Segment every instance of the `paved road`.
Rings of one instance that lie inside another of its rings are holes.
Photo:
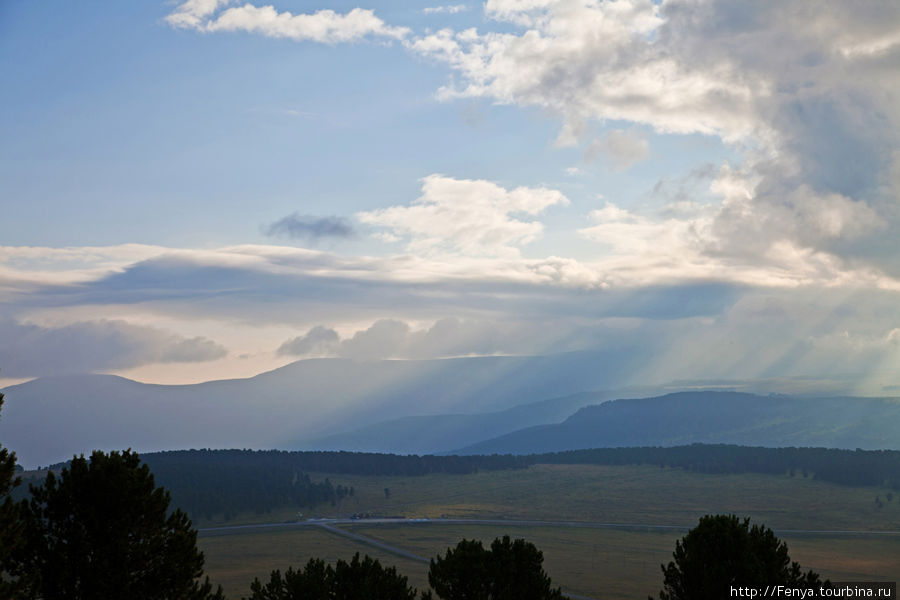
[[[336,527],[329,523],[319,523],[319,527],[340,536],[352,539],[359,542],[382,549],[388,552],[419,562],[428,563],[429,559],[392,545],[382,542],[378,540]]]
[[[319,522],[318,526],[337,535],[357,541],[418,562],[427,563],[431,561],[427,558],[413,553],[398,547],[387,544],[379,540],[336,527],[330,523],[324,522]],[[564,595],[575,600],[595,600],[594,598],[570,593],[563,591]]]
[[[686,532],[695,525],[660,525],[641,523],[620,523],[511,519],[466,519],[462,518],[444,519],[371,518],[364,519],[334,518],[303,521],[292,523],[270,523],[224,526],[197,529],[201,534],[210,533],[224,533],[250,529],[306,527],[328,525],[355,524],[431,524],[533,526],[615,529]],[[779,535],[802,534],[835,535],[883,536],[900,536],[900,531],[817,530],[782,529],[773,531]]]
[[[658,525],[635,523],[615,523],[537,520],[475,519],[417,519],[395,518],[346,519],[320,519],[289,523],[271,523],[225,526],[197,529],[200,534],[220,535],[255,529],[280,528],[302,528],[317,527],[327,531],[417,562],[427,563],[430,559],[366,536],[336,526],[344,524],[406,524],[410,525],[431,524],[526,526],[534,526],[639,530],[686,532],[690,530],[691,526],[673,525]],[[784,530],[775,531],[778,535],[793,534],[855,535],[872,536],[900,536],[900,531],[805,530]],[[575,600],[596,600],[590,597],[564,592],[566,596]]]

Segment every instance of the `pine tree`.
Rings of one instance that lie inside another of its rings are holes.
[[[88,462],[83,456],[74,458],[58,477],[51,472],[41,486],[31,486],[32,498],[22,505],[27,542],[18,564],[21,573],[33,576],[31,594],[45,599],[88,600],[123,598],[134,600],[222,600],[221,588],[214,592],[208,579],[200,583],[204,558],[196,546],[197,535],[185,513],[179,509],[169,513],[170,495],[164,488],[156,487],[153,476],[135,452],[94,452]]]
[[[14,503],[11,494],[12,490],[20,484],[20,478],[15,476],[16,456],[7,449],[0,446],[0,598],[15,598],[23,586],[24,581],[18,581],[10,575],[15,570],[12,560],[14,554],[19,551],[24,542],[23,530],[18,505]],[[2,409],[4,396],[0,393],[0,409]]]
[[[444,600],[563,600],[560,588],[552,588],[551,579],[542,568],[543,554],[533,544],[522,539],[510,540],[509,535],[494,540],[489,550],[485,549],[479,540],[462,540],[455,548],[447,550],[444,557],[439,556],[430,561],[429,582],[438,597]]]
[[[823,583],[814,571],[803,572],[798,563],[790,560],[786,543],[779,540],[768,527],[757,525],[750,526],[749,519],[740,520],[734,515],[708,515],[701,518],[698,525],[676,544],[672,562],[661,566],[664,574],[664,588],[659,595],[660,600],[711,600],[730,596],[730,586],[763,587],[781,584],[804,588],[817,587]]]
[[[416,590],[408,585],[407,577],[400,575],[394,567],[383,567],[379,561],[366,555],[362,560],[357,552],[349,563],[339,559],[333,568],[320,559],[310,559],[304,569],[298,570],[289,567],[283,576],[279,570],[272,571],[269,582],[264,585],[258,578],[251,585],[252,594],[248,600],[416,600]],[[430,592],[422,595],[423,600],[431,600]]]

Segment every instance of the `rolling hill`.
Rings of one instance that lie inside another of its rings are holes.
[[[583,408],[561,423],[531,427],[458,449],[459,454],[480,454],[503,453],[526,454],[601,447],[648,446],[671,446],[695,443],[719,443],[775,447],[801,446],[876,449],[900,449],[900,398],[860,398],[844,397],[814,398],[776,395],[762,396],[747,393],[702,391],[676,393],[644,399],[621,399]]]
[[[600,353],[573,353],[534,357],[482,357],[416,361],[327,359],[302,360],[252,378],[216,381],[191,385],[149,385],[110,375],[76,375],[42,378],[7,388],[0,433],[4,445],[16,451],[22,464],[28,467],[66,460],[76,453],[132,447],[138,451],[207,447],[230,448],[294,448],[304,441],[411,415],[471,414],[502,411],[515,406],[596,389],[606,389],[626,383],[634,368],[618,355]],[[503,432],[486,428],[483,435],[490,438]],[[467,437],[454,444],[458,447],[473,440]]]
[[[382,422],[345,432],[294,444],[290,447],[301,450],[343,450],[359,452],[377,452],[407,454],[445,453],[464,444],[472,444],[530,426],[560,422],[582,407],[598,403],[615,397],[612,392],[588,392],[521,405],[503,411],[475,414],[450,414],[409,416]]]

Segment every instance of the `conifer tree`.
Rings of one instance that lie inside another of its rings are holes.
[[[778,539],[770,528],[759,525],[750,526],[749,519],[740,520],[734,515],[708,515],[701,518],[698,525],[677,542],[672,561],[662,567],[664,575],[664,588],[659,595],[660,600],[711,600],[730,596],[732,587],[763,587],[782,584],[802,588],[817,587],[823,583],[818,574],[812,571],[803,572],[799,564],[790,560],[786,543]]]
[[[20,478],[15,476],[16,466],[16,455],[0,445],[0,598],[15,598],[25,582],[15,580],[11,575],[14,570],[14,566],[12,560],[14,553],[18,552],[24,542],[23,529],[19,513],[19,508],[10,495],[13,489],[20,484]],[[2,409],[4,396],[0,393],[0,409]]]
[[[416,590],[408,585],[406,577],[399,574],[395,567],[383,567],[379,561],[366,555],[362,560],[357,552],[349,563],[339,559],[334,566],[328,565],[321,559],[311,559],[303,569],[288,568],[283,576],[279,569],[272,572],[268,583],[264,584],[257,578],[251,585],[251,597],[247,600],[415,600],[417,596]],[[421,600],[431,600],[431,593],[424,593]]]
[[[553,589],[551,579],[542,568],[543,554],[533,544],[522,539],[511,540],[508,535],[493,541],[489,550],[484,548],[478,540],[463,540],[454,548],[447,550],[444,557],[438,556],[430,562],[429,583],[441,600],[562,600],[563,596],[559,587]]]
[[[136,452],[108,453],[94,452],[89,461],[82,456],[74,458],[58,477],[51,472],[41,486],[31,486],[32,498],[21,505],[26,534],[26,548],[19,556],[17,567],[19,573],[30,576],[30,595],[48,600],[63,599],[70,600],[127,599],[134,600],[222,600],[221,588],[214,592],[208,578],[202,583],[204,556],[196,547],[197,534],[185,513],[179,509],[169,512],[170,496],[164,488],[156,486],[149,468],[141,463]]]

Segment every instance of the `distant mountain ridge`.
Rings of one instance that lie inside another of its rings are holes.
[[[299,361],[251,378],[216,381],[190,385],[163,385],[145,384],[110,375],[77,375],[42,378],[7,388],[0,433],[4,445],[16,451],[22,464],[31,466],[68,460],[74,453],[129,448],[139,451],[197,448],[294,448],[300,442],[411,415],[473,414],[502,411],[523,404],[594,390],[621,387],[639,367],[617,353],[577,352],[537,357],[481,357],[407,361],[395,360],[361,361],[346,359],[315,359]],[[502,433],[488,428],[481,439]],[[465,437],[457,446],[471,441]]]
[[[421,454],[446,453],[463,444],[475,443],[530,426],[559,422],[583,407],[614,398],[613,392],[588,392],[570,396],[521,405],[502,411],[488,413],[425,415],[403,417],[324,437],[301,442],[291,445],[292,449],[305,450],[342,450],[358,452],[377,452],[407,454]]]
[[[182,385],[145,384],[110,375],[78,375],[43,378],[6,388],[0,437],[26,467],[59,462],[89,451],[131,448],[139,452],[196,448],[342,449],[398,453],[501,452],[529,453],[618,445],[672,445],[699,442],[769,446],[808,445],[849,448],[900,448],[900,403],[895,399],[775,397],[720,392],[695,392],[632,400],[619,400],[575,410],[623,395],[586,391],[628,387],[637,368],[618,355],[586,352],[534,357],[480,357],[418,361],[326,359],[303,360],[251,378]],[[634,395],[659,393],[659,387],[632,388]]]
[[[535,426],[457,449],[459,454],[482,454],[503,453],[524,454],[606,447],[649,446],[672,446],[697,443],[777,447],[804,446],[855,449],[900,449],[900,398],[860,398],[846,397],[812,398],[788,396],[765,396],[736,392],[695,391],[674,393],[651,398],[621,399],[583,408],[561,423]]]

